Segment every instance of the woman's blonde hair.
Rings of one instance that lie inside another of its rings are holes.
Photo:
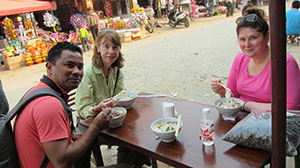
[[[101,58],[101,53],[98,53],[97,48],[98,45],[102,43],[103,43],[108,40],[112,42],[115,45],[120,47],[121,50],[121,41],[119,35],[115,31],[111,30],[106,30],[101,32],[100,32],[97,37],[94,45],[94,50],[92,58],[92,62],[96,67],[101,68],[103,67],[102,56]],[[125,65],[124,64],[125,59],[124,61],[123,55],[120,50],[119,55],[118,59],[110,66],[115,67],[121,68]]]

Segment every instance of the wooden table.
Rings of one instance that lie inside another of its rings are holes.
[[[213,106],[188,101],[169,98],[137,98],[132,109],[128,110],[127,115],[121,127],[113,129],[109,128],[103,131],[100,136],[108,139],[115,143],[137,151],[175,167],[200,167],[204,168],[209,167],[232,167],[236,168],[259,167],[263,166],[270,157],[270,152],[245,147],[233,144],[222,140],[222,138],[237,122],[224,121],[217,111]],[[151,130],[150,126],[153,121],[162,117],[162,109],[161,102],[165,102],[163,101],[173,102],[178,113],[182,114],[183,127],[176,141],[169,143],[163,143],[160,139],[156,139],[154,134]],[[206,107],[211,109],[209,118],[215,121],[214,145],[207,147],[203,146],[199,138],[200,122],[202,115],[202,109]],[[90,122],[86,122],[85,125],[88,126]]]

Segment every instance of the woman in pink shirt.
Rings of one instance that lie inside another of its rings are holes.
[[[252,110],[263,111],[271,110],[271,73],[270,52],[268,44],[269,40],[269,26],[265,19],[264,11],[255,7],[246,10],[246,12],[240,17],[236,19],[237,27],[237,33],[239,45],[243,53],[238,54],[234,60],[231,68],[227,84],[227,87],[231,89],[233,96],[242,99],[245,103],[243,106],[245,111],[251,112]],[[298,65],[295,59],[287,52],[287,110],[300,110],[300,73]],[[225,97],[225,89],[219,84],[220,80],[213,80],[211,84],[211,89],[222,97]]]

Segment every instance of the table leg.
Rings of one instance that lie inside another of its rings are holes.
[[[92,151],[94,156],[95,162],[96,160],[96,165],[99,166],[104,166],[104,163],[103,162],[101,150],[98,142],[98,139],[95,139],[92,145]]]
[[[152,168],[158,168],[157,164],[157,160],[152,158],[151,159]]]

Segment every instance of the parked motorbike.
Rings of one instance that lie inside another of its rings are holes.
[[[147,21],[146,26],[144,22],[145,28],[149,33],[153,33],[154,29],[153,28],[154,22],[154,18],[150,16],[146,16],[145,20]]]
[[[175,27],[177,26],[175,25],[182,25],[186,27],[189,27],[190,24],[189,13],[188,11],[179,12],[177,8],[175,7],[171,9],[170,10],[168,17],[169,21],[169,25],[174,28]]]
[[[149,24],[153,26],[155,21],[155,19],[151,16],[147,16],[147,20],[149,23]]]
[[[141,14],[133,13],[132,16],[136,22],[142,26],[146,27],[145,28],[145,31],[146,29],[149,33],[153,33],[154,29],[153,28],[153,24],[151,20],[151,18],[150,18],[145,15]]]

